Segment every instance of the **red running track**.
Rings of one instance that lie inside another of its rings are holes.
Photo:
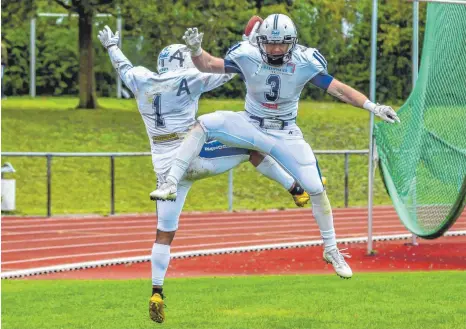
[[[129,216],[60,218],[28,218],[6,217],[2,218],[2,272],[40,267],[136,256],[148,256],[155,238],[156,224],[156,215],[133,215]],[[319,231],[309,208],[296,210],[224,213],[186,213],[181,216],[180,226],[171,249],[172,252],[189,251],[290,242],[297,242],[320,239]],[[363,208],[334,209],[335,226],[338,238],[359,237],[367,236],[367,209]],[[393,207],[375,207],[373,215],[374,220],[373,229],[374,235],[404,234],[408,233],[399,220]],[[464,213],[450,231],[466,230],[466,213]]]

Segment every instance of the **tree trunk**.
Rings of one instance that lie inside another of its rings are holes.
[[[78,10],[79,16],[79,103],[78,108],[95,109],[97,108],[96,88],[95,84],[94,63],[94,52],[92,40],[93,30],[93,11],[87,8],[82,8],[82,10]]]

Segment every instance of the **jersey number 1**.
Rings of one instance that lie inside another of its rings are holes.
[[[156,127],[165,127],[165,123],[163,117],[162,119],[161,106],[161,96],[160,94],[156,94],[153,101],[153,108],[155,111]]]

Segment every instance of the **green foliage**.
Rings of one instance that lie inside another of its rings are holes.
[[[440,272],[359,273],[350,280],[340,280],[334,275],[307,275],[257,276],[165,279],[164,291],[167,296],[166,321],[162,328],[253,328],[257,329],[284,328],[317,328],[322,329],[361,328],[462,329],[466,321],[464,312],[466,305],[464,296],[466,277],[465,272]],[[17,328],[40,329],[64,328],[73,329],[155,328],[159,326],[150,320],[148,314],[148,302],[150,294],[150,280],[2,280],[2,328],[9,329]]]
[[[249,1],[243,0],[209,1],[199,0],[185,1],[162,0],[154,1],[132,0],[120,0],[120,7],[123,20],[123,50],[134,65],[141,65],[155,71],[158,52],[169,43],[183,43],[181,38],[186,28],[196,26],[205,33],[203,47],[214,55],[223,57],[229,47],[241,39],[241,35],[246,22],[255,13],[263,17],[276,12],[290,15],[297,25],[301,44],[319,49],[329,62],[329,73],[344,82],[368,94],[369,90],[371,0],[351,1],[304,0],[288,1]],[[396,0],[379,1],[379,16],[377,74],[377,97],[379,101],[397,101],[406,99],[411,89],[412,3]],[[54,18],[37,18],[37,93],[44,95],[64,95],[77,93],[78,61],[77,18],[66,18],[59,22]],[[66,12],[52,0],[28,0],[25,6],[19,6],[19,2],[9,1],[2,2],[2,31],[8,47],[9,63],[5,77],[7,95],[27,94],[29,86],[29,18],[36,11]],[[115,93],[115,74],[107,55],[95,37],[94,46],[96,51],[95,66],[98,94],[112,97]],[[210,92],[207,97],[244,97],[245,91],[242,81],[236,80],[223,89]],[[302,94],[302,99],[332,99],[316,88],[307,85]],[[114,18],[96,18],[95,35],[106,23],[115,29],[116,22]],[[421,42],[424,29],[425,4],[420,3],[420,22]],[[116,13],[116,1],[109,5],[100,7],[100,11]],[[342,33],[343,25],[347,29],[347,33]]]

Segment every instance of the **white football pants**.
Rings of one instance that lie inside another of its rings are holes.
[[[264,129],[259,126],[259,122],[250,118],[246,112],[217,111],[199,117],[198,120],[206,132],[208,140],[215,139],[226,145],[239,148],[246,148],[252,150],[256,150],[270,155],[311,195],[320,194],[325,190],[321,180],[321,176],[317,161],[310,146],[304,139],[301,130],[296,124],[292,124],[286,127],[282,130],[268,129]]]

